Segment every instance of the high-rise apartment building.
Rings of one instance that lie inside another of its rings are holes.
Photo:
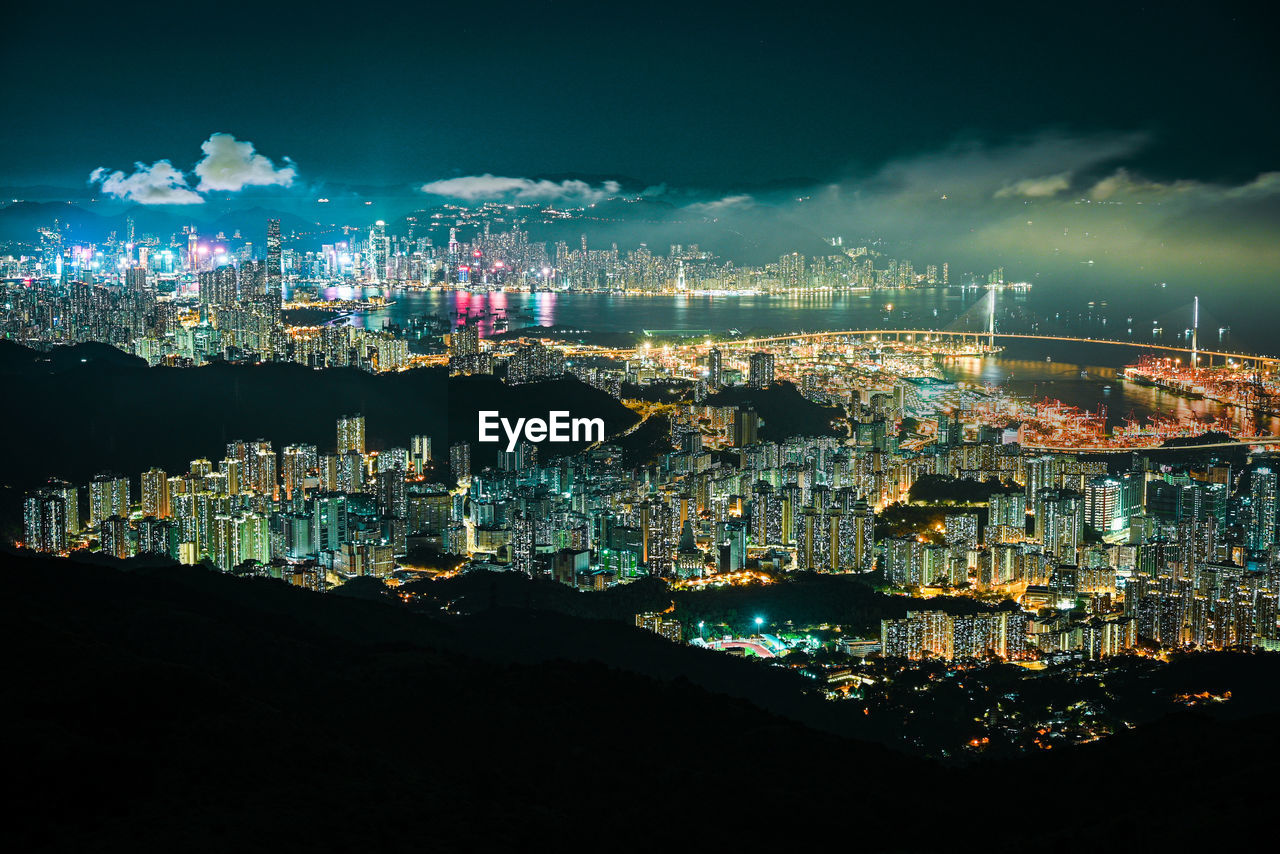
[[[364,454],[366,450],[365,418],[360,414],[342,415],[337,422],[337,436],[336,451],[340,455],[352,450]]]
[[[91,527],[99,527],[103,521],[113,516],[119,516],[127,519],[130,511],[130,480],[126,477],[104,473],[94,477],[89,486],[90,514],[89,523]]]
[[[748,366],[748,384],[751,388],[760,389],[767,387],[774,382],[775,368],[775,358],[772,353],[764,352],[757,352],[750,355]]]

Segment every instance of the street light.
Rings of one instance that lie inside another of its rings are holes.
[[[764,621],[762,617],[756,617],[755,620],[757,630],[757,634],[759,634]]]

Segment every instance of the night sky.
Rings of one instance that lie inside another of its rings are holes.
[[[6,19],[3,98],[8,131],[0,140],[5,183],[78,183],[98,165],[124,169],[136,161],[195,161],[199,144],[213,131],[231,132],[273,158],[291,157],[310,180],[399,184],[467,174],[612,176],[653,184],[747,189],[779,181],[828,181],[966,139],[991,145],[1043,132],[1139,132],[1150,138],[1137,163],[1149,178],[1243,181],[1271,168],[1280,145],[1274,30],[1253,3],[1152,4],[1117,10],[1109,4],[939,4],[779,4],[759,9],[741,3],[619,4],[560,2],[409,4],[292,4],[25,4]]]

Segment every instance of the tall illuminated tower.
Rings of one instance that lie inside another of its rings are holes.
[[[266,293],[271,294],[279,294],[282,290],[283,273],[280,224],[280,219],[273,218],[268,220],[266,244]]]
[[[775,374],[775,359],[773,354],[763,351],[750,354],[748,364],[748,385],[755,389],[763,389],[773,383]]]
[[[413,435],[410,440],[410,460],[415,473],[421,474],[432,461],[432,450],[431,437],[427,435]]]
[[[199,271],[198,234],[193,226],[188,233],[187,265],[190,271],[195,272]]]
[[[708,374],[707,383],[709,388],[716,389],[721,387],[723,376],[722,352],[718,348],[714,348],[709,351],[708,360]]]
[[[385,221],[377,220],[370,230],[369,247],[370,260],[372,267],[372,278],[375,283],[382,283],[386,281],[388,273],[389,245],[386,233]]]
[[[94,477],[90,484],[90,526],[98,526],[104,520],[113,515],[127,517],[130,510],[130,480],[126,477],[105,473]]]
[[[362,414],[358,414],[340,416],[337,422],[337,453],[340,455],[352,450],[364,454],[366,450],[365,439],[365,420]]]
[[[141,473],[141,498],[143,515],[163,519],[171,516],[171,497],[167,472],[159,468],[153,468]]]
[[[1251,517],[1247,532],[1247,544],[1250,549],[1264,551],[1272,547],[1275,542],[1277,496],[1277,474],[1269,467],[1259,467],[1252,472],[1250,482],[1250,499]]]
[[[44,552],[59,553],[67,551],[67,506],[62,496],[49,489],[41,489],[26,496],[24,503],[24,544],[27,548]]]

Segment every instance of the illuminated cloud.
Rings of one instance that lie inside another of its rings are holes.
[[[256,152],[252,143],[238,140],[230,134],[214,133],[200,146],[205,156],[194,166],[194,173],[201,181],[194,188],[189,185],[187,175],[166,159],[149,165],[139,162],[131,174],[100,167],[90,174],[88,183],[100,185],[104,194],[146,205],[200,204],[205,201],[203,193],[218,191],[238,191],[251,186],[290,186],[296,176],[296,167],[285,157],[287,165],[277,168],[271,160]]]
[[[100,185],[103,192],[111,196],[145,205],[182,205],[203,203],[203,197],[189,187],[185,175],[166,160],[161,160],[149,165],[140,162],[135,164],[135,171],[127,175],[121,171],[110,172],[104,167],[96,168],[89,177],[89,183]]]
[[[296,176],[296,170],[291,161],[285,158],[287,165],[277,168],[269,158],[256,152],[252,142],[237,140],[233,135],[226,133],[214,133],[200,147],[206,156],[196,164],[194,171],[200,182],[196,189],[201,192],[220,191],[238,191],[249,186],[290,186]]]
[[[468,201],[496,200],[507,199],[518,201],[546,203],[553,202],[569,202],[577,204],[595,203],[618,194],[621,190],[620,183],[610,180],[595,187],[582,180],[569,179],[558,182],[544,179],[538,180],[524,178],[497,176],[488,173],[481,175],[445,179],[427,183],[420,187],[422,193]]]
[[[1121,168],[1109,176],[1097,182],[1088,193],[1091,198],[1100,201],[1126,197],[1163,195],[1175,192],[1182,192],[1204,188],[1205,185],[1192,181],[1182,180],[1169,183],[1164,183],[1146,180],[1133,175],[1127,169]]]
[[[1140,134],[1102,134],[1075,136],[1045,133],[996,145],[967,140],[953,144],[942,150],[889,162],[874,175],[853,179],[845,184],[881,197],[937,199],[944,195],[953,200],[1025,199],[1050,198],[1069,188],[1072,175],[1093,174],[1138,153],[1149,141]]]
[[[1049,198],[1070,187],[1070,173],[1063,173],[1053,175],[1019,180],[1000,189],[994,194],[996,198],[1016,197],[1035,198]]]
[[[754,203],[754,199],[751,195],[743,194],[738,194],[724,197],[713,201],[690,204],[686,209],[690,212],[712,217],[719,216],[727,212],[747,207]]]
[[[822,253],[821,242],[840,235],[847,246],[881,240],[889,250],[922,261],[948,261],[955,275],[1005,266],[1011,275],[1049,285],[1078,282],[1083,274],[1114,282],[1184,280],[1207,274],[1262,290],[1280,279],[1280,246],[1274,239],[1280,224],[1280,172],[1268,172],[1238,183],[1211,182],[1174,176],[1155,179],[1138,174],[1135,167],[1150,140],[1142,135],[1104,134],[1074,136],[1045,134],[996,144],[965,141],[932,152],[899,159],[830,184],[753,194],[749,203],[731,204],[732,197],[717,196],[678,208],[693,215],[681,224],[684,233],[669,235],[637,223],[632,229],[638,238],[660,246],[665,240],[693,242],[761,264],[791,249]]]
[[[1258,175],[1253,181],[1239,187],[1229,188],[1226,192],[1227,197],[1242,199],[1265,197],[1280,194],[1280,172],[1268,172]]]

